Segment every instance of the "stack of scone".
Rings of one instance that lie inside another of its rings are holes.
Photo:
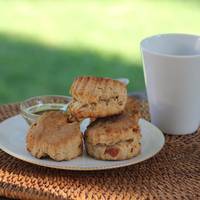
[[[128,159],[139,154],[141,146],[140,141],[141,137],[140,130],[138,123],[139,119],[139,106],[137,100],[132,99],[127,97],[127,92],[126,85],[119,81],[108,78],[86,77],[78,77],[72,84],[70,92],[72,96],[72,100],[69,104],[67,114],[59,112],[51,112],[42,115],[36,123],[32,125],[27,136],[27,148],[33,156],[40,158],[47,155],[56,160],[69,160],[77,156],[81,155],[83,150],[82,145],[82,135],[79,127],[82,120],[89,117],[93,122],[88,127],[84,134],[84,140],[87,153],[94,158],[104,160],[121,160]]]

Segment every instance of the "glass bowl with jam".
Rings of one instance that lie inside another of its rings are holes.
[[[68,104],[71,100],[72,98],[68,96],[50,95],[46,95],[44,96],[40,96],[32,97],[26,100],[20,104],[20,106],[21,114],[28,123],[31,124],[35,122],[39,116],[45,112],[54,111],[59,111],[66,112]]]

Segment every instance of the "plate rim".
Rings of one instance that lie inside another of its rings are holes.
[[[115,169],[129,166],[134,165],[149,159],[156,155],[157,154],[161,151],[165,144],[165,139],[164,135],[160,129],[148,121],[142,118],[140,120],[145,121],[143,122],[147,123],[152,126],[159,131],[160,137],[162,141],[161,141],[159,149],[151,154],[145,155],[147,156],[138,160],[133,163],[128,161],[132,160],[130,159],[128,159],[126,163],[121,163],[115,164],[108,166],[92,167],[78,167],[68,166],[50,165],[46,164],[41,162],[41,159],[38,159],[38,161],[33,161],[27,158],[26,160],[24,157],[25,156],[20,156],[20,155],[12,151],[11,151],[0,142],[0,149],[10,155],[18,159],[31,164],[43,167],[47,167],[49,168],[66,170],[77,171],[97,171],[104,170]],[[5,121],[18,116],[22,116],[19,114],[6,119],[7,120],[2,121],[0,124]],[[95,160],[97,159],[93,158],[91,158]],[[109,162],[108,160],[107,162]]]

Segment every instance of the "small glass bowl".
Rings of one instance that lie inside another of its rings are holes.
[[[21,114],[28,123],[29,124],[30,124],[34,123],[41,114],[45,112],[55,110],[59,110],[65,112],[67,109],[68,104],[71,100],[72,98],[68,96],[50,95],[46,95],[44,96],[38,96],[30,98],[21,103],[20,106]]]

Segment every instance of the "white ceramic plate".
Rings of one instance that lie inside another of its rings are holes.
[[[48,159],[38,159],[34,157],[26,150],[25,143],[26,133],[28,129],[28,125],[24,119],[19,115],[17,115],[6,120],[0,123],[0,148],[4,151],[13,156],[24,161],[38,165],[47,167],[63,169],[70,170],[99,170],[116,168],[135,164],[143,161],[153,156],[160,151],[164,144],[164,137],[161,131],[150,123],[143,119],[140,120],[140,123],[142,135],[142,147],[141,154],[131,159],[122,161],[104,161],[96,160],[90,157],[84,152],[83,156],[77,158],[70,161],[63,161],[59,162]]]

